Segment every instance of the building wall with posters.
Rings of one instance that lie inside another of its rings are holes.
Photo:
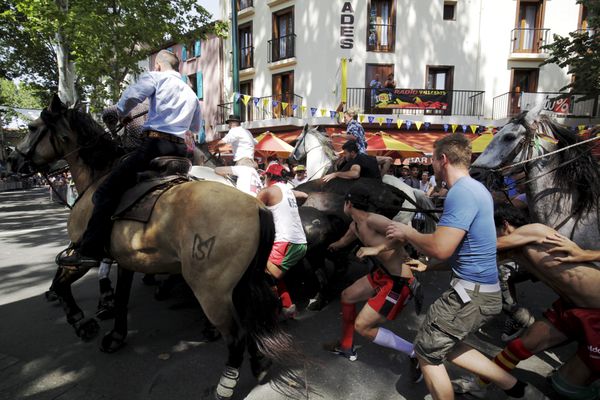
[[[539,66],[548,56],[539,46],[551,41],[554,33],[565,35],[582,27],[582,7],[573,0],[450,0],[355,0],[351,1],[293,0],[238,0],[238,22],[242,51],[241,92],[255,97],[272,96],[281,85],[278,76],[291,75],[293,93],[300,95],[304,106],[336,110],[342,99],[342,59],[347,59],[347,87],[365,90],[375,71],[393,71],[397,88],[419,89],[444,87],[456,91],[468,91],[463,98],[481,98],[481,111],[450,113],[443,115],[423,115],[424,119],[436,123],[484,124],[507,116],[497,110],[514,111],[519,99],[507,93],[516,91],[556,92],[571,81],[567,71],[555,65]],[[224,103],[232,100],[231,57],[224,58]],[[230,19],[230,0],[220,0],[222,19]],[[291,43],[294,51],[277,61],[272,60],[277,42],[281,53],[288,53]],[[231,54],[231,39],[224,40],[224,54]],[[292,39],[280,39],[293,33]]]

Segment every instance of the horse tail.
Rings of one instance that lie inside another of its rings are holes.
[[[283,331],[279,325],[278,316],[279,302],[267,280],[265,270],[270,252],[274,241],[275,231],[273,215],[267,208],[259,207],[259,218],[260,232],[258,249],[246,272],[234,290],[233,301],[246,333],[254,340],[260,352],[267,357],[281,364],[286,365],[299,356],[298,351],[294,350],[292,336]]]

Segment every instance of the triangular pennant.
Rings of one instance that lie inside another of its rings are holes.
[[[331,118],[334,119],[337,113],[335,112],[337,111],[329,111],[330,115]]]
[[[581,131],[585,129],[587,127],[584,125],[578,125],[578,130]]]
[[[448,132],[449,126],[448,124],[444,124],[443,127],[444,131],[447,132]]]
[[[364,122],[365,116],[366,115],[359,114],[358,119],[360,123]]]
[[[470,125],[470,127],[471,131],[474,135],[477,130],[478,128],[478,125]]]
[[[457,124],[453,124],[451,125],[452,129],[452,133],[456,133],[455,132],[458,126]]]
[[[461,126],[462,128],[463,133],[466,133],[467,127],[468,126],[464,124]]]
[[[255,97],[254,96],[253,101],[255,107],[259,105],[258,104],[260,100],[259,98]]]
[[[424,122],[424,129],[427,129],[425,130],[429,129],[430,126],[430,122]]]
[[[374,122],[375,118],[374,116],[368,116],[368,122],[371,124]]]
[[[384,120],[384,119],[383,117],[379,117],[378,116],[377,121],[379,124],[381,126]]]
[[[320,109],[320,113],[323,118],[326,114],[327,112],[327,111],[326,109]]]
[[[423,122],[421,121],[415,121],[415,125],[418,131],[419,130],[420,130],[421,125],[422,127]]]
[[[288,105],[288,103],[286,102],[281,102],[282,108],[283,110],[287,110],[286,109]]]
[[[251,97],[252,96],[247,95],[243,95],[242,98],[242,102],[243,102],[245,106],[247,106],[249,101],[250,101]]]
[[[292,110],[295,111],[297,110],[298,106],[297,104],[293,104],[292,106]]]
[[[409,130],[410,130],[411,127],[413,122],[411,120],[407,120],[406,123],[406,129]]]
[[[234,102],[238,102],[241,96],[241,94],[236,92],[234,94]]]
[[[280,103],[276,100],[273,100],[272,103],[273,108],[276,108],[279,104]]]
[[[310,108],[311,113],[311,117],[312,116],[314,117],[317,110],[317,108],[310,107],[312,108]]]
[[[302,105],[303,106],[300,106],[302,116],[303,115],[304,115],[307,108],[307,107]]]
[[[390,127],[392,122],[393,122],[393,119],[391,118],[386,118],[386,124],[388,128]]]
[[[404,120],[400,119],[398,119],[396,120],[397,128],[401,128],[401,127],[404,122]]]
[[[263,108],[267,108],[269,103],[269,99],[268,98],[264,98],[262,104],[263,102]]]

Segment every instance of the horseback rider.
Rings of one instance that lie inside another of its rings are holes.
[[[336,178],[348,179],[369,178],[381,179],[381,174],[379,168],[378,163],[376,158],[360,152],[357,143],[353,140],[348,140],[342,147],[346,162],[340,171],[334,172],[326,175],[321,179],[325,182],[328,182]]]
[[[175,156],[184,157],[188,154],[184,138],[190,133],[197,133],[200,128],[200,105],[194,91],[180,78],[178,57],[170,51],[162,50],[156,55],[155,70],[142,75],[139,81],[129,87],[123,94],[117,105],[119,117],[124,122],[134,107],[148,98],[149,106],[148,118],[143,127],[144,139],[140,146],[114,167],[104,181],[100,184],[93,197],[94,210],[79,244],[70,255],[60,257],[58,261],[60,265],[89,267],[97,266],[105,253],[105,247],[108,243],[112,228],[111,217],[119,203],[122,194],[136,183],[137,173],[146,169],[152,159],[162,156]]]

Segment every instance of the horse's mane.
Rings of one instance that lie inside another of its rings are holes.
[[[337,159],[337,156],[335,152],[331,138],[327,135],[325,131],[318,126],[313,126],[309,130],[318,140],[323,147],[323,149],[329,158],[333,160]]]
[[[598,163],[592,154],[592,148],[588,143],[572,147],[557,154],[560,167],[556,171],[554,182],[557,187],[571,187],[576,188],[579,195],[574,206],[574,212],[577,214],[594,208],[598,208],[600,201],[600,171]],[[567,127],[557,123],[548,116],[542,115],[537,122],[539,131],[553,135],[558,141],[557,147],[561,149],[579,142],[582,140],[578,134]],[[532,128],[521,121],[529,130]]]
[[[78,132],[77,141],[78,146],[80,146],[79,155],[85,164],[96,170],[105,170],[118,158],[124,154],[123,149],[112,138],[101,125],[96,122],[90,115],[79,110],[73,109],[69,109],[66,115],[70,126]]]

